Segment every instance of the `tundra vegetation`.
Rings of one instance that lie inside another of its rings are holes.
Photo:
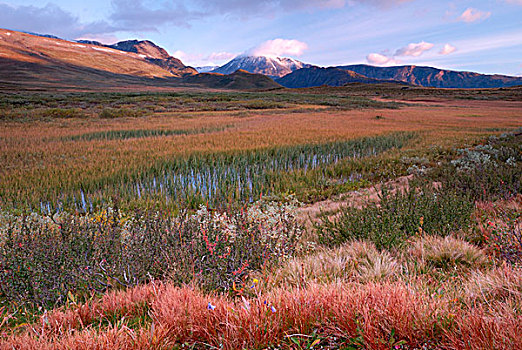
[[[515,89],[455,91],[356,85],[347,87],[263,92],[32,93],[3,93],[0,100],[0,348],[77,349],[149,348],[158,349],[265,349],[522,349],[522,175],[522,140],[520,91]],[[405,179],[404,186],[391,186],[396,178]]]

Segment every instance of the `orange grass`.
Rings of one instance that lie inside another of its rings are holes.
[[[352,139],[364,136],[372,136],[397,131],[422,131],[421,147],[435,144],[445,147],[475,140],[498,129],[508,129],[520,126],[522,103],[495,101],[458,101],[452,103],[422,106],[415,105],[397,110],[363,110],[341,111],[329,110],[300,113],[290,113],[275,111],[266,111],[261,114],[249,112],[245,115],[226,112],[159,114],[144,118],[131,118],[112,120],[75,119],[47,122],[37,121],[25,123],[0,122],[0,193],[22,199],[31,196],[39,197],[60,185],[62,189],[76,188],[87,181],[95,182],[137,173],[148,168],[155,162],[160,163],[176,157],[196,152],[214,151],[214,152]],[[235,125],[225,131],[198,135],[185,135],[119,140],[63,141],[63,137],[98,131],[136,129],[183,129],[217,127],[224,125]],[[376,119],[375,115],[382,115],[385,119]]]

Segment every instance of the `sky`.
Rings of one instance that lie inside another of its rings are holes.
[[[63,0],[0,0],[0,28],[50,34],[66,39],[90,39],[109,44],[128,39],[148,39],[163,47],[172,55],[193,66],[222,65],[237,55],[249,54],[291,57],[305,62],[322,66],[344,65],[361,63],[384,66],[395,65],[425,65],[440,68],[493,74],[522,75],[522,0],[309,0],[93,0],[85,1]]]

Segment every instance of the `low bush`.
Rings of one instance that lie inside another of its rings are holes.
[[[481,202],[477,204],[477,213],[478,229],[472,237],[473,240],[482,245],[494,256],[503,261],[513,264],[520,264],[522,260],[522,195],[520,195],[508,201],[500,201],[493,203],[489,203]]]
[[[374,243],[378,249],[390,248],[404,243],[407,238],[421,231],[445,236],[452,232],[468,228],[471,223],[471,215],[475,206],[468,196],[454,191],[445,187],[437,188],[426,185],[421,187],[393,193],[384,190],[378,203],[373,202],[361,209],[350,207],[343,208],[337,218],[330,218],[326,217],[317,226],[320,242],[331,246],[350,240],[368,240]]]
[[[0,231],[0,302],[5,301],[47,307],[63,303],[72,296],[84,296],[95,291],[102,292],[110,288],[130,286],[156,279],[168,279],[177,284],[196,282],[201,288],[225,291],[241,288],[245,277],[252,271],[264,269],[289,258],[296,250],[301,231],[295,220],[292,203],[272,204],[260,202],[248,208],[231,214],[211,212],[204,206],[194,215],[185,214],[175,218],[166,214],[138,211],[126,217],[117,210],[110,210],[91,216],[64,216],[52,218],[35,215],[4,218],[5,225]]]
[[[492,201],[511,198],[522,192],[522,150],[522,131],[516,131],[509,134],[504,134],[499,137],[491,136],[485,144],[470,148],[458,150],[459,158],[444,164],[433,171],[432,178],[452,187],[455,191],[469,195],[474,201]]]

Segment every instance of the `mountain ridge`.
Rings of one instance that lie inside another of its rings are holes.
[[[298,88],[315,87],[324,85],[336,87],[352,83],[358,83],[375,84],[387,82],[397,82],[389,80],[384,80],[369,78],[355,72],[334,67],[321,68],[323,67],[312,66],[308,68],[302,68],[280,78],[275,80],[278,83],[288,88]]]
[[[484,74],[466,71],[457,71],[442,69],[426,66],[407,65],[401,66],[381,67],[362,64],[354,65],[336,66],[336,68],[352,71],[370,78],[377,79],[402,81],[406,83],[425,87],[448,88],[496,88],[522,85],[522,77],[511,76],[496,74]]]
[[[200,67],[199,70],[214,74],[186,80],[181,79],[201,74],[195,68],[185,65],[180,59],[170,56],[165,49],[148,40],[127,40],[108,45],[92,40],[67,41],[53,36],[0,29],[0,57],[5,66],[0,68],[5,76],[4,84],[8,84],[9,78],[15,76],[4,67],[9,67],[22,76],[27,78],[33,74],[33,80],[43,72],[48,75],[44,78],[60,81],[59,72],[61,66],[68,75],[78,74],[88,81],[93,80],[85,75],[93,73],[98,78],[106,73],[118,80],[134,77],[150,79],[170,79],[169,84],[189,84],[194,83],[206,85],[233,86],[228,80],[215,74],[225,75],[234,74],[233,78],[245,82],[239,85],[254,88],[261,86],[272,88],[280,87],[279,83],[289,88],[322,86],[320,85],[341,86],[351,83],[371,83],[389,82],[439,88],[498,88],[522,85],[522,77],[441,69],[432,67],[411,65],[384,67],[363,64],[326,67],[319,67],[286,57],[240,55],[219,68]],[[271,78],[277,81],[268,82],[265,77]],[[244,70],[243,75],[237,74],[238,70]],[[248,72],[259,76],[244,75]],[[54,77],[49,76],[52,69]]]
[[[51,89],[77,90],[76,89],[88,90],[132,88],[163,88],[186,87],[236,89],[263,89],[280,88],[281,86],[266,76],[255,74],[237,74],[228,77],[220,74],[194,79],[189,78],[198,75],[197,73],[184,74],[183,70],[172,69],[171,65],[182,62],[172,57],[167,59],[146,57],[142,54],[114,49],[109,47],[39,36],[13,31],[0,29],[0,86],[4,89],[44,90]]]

